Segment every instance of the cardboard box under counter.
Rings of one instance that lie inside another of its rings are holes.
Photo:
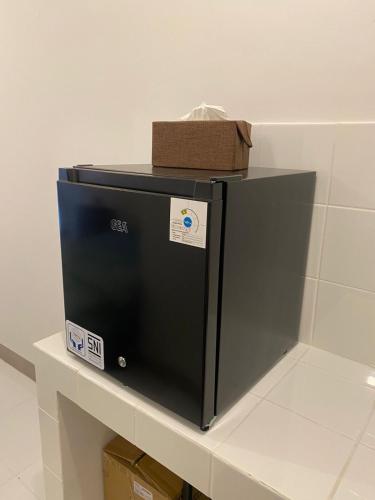
[[[103,453],[104,483],[104,496],[105,500],[176,500],[180,499],[183,485],[183,481],[168,469],[147,455],[141,450],[121,437],[117,436],[104,448]]]
[[[251,145],[251,125],[245,121],[222,120],[218,121],[161,121],[153,122],[152,147],[152,162],[153,166],[166,167],[199,169],[220,170],[240,170],[248,168],[249,160],[249,149]]]

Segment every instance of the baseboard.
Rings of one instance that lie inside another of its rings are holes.
[[[35,368],[34,364],[24,358],[8,348],[1,344],[0,345],[0,358],[31,379],[35,381],[36,379]]]

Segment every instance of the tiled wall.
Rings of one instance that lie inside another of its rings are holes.
[[[352,359],[375,366],[375,123],[356,123],[348,124],[255,124],[252,133],[254,147],[251,152],[251,165],[284,168],[311,169],[316,170],[318,175],[308,262],[301,330],[301,340]]]

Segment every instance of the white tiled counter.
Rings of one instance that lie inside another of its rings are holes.
[[[342,500],[375,499],[375,369],[362,365],[303,344],[297,346],[235,406],[214,424],[213,429],[205,433],[189,423],[117,382],[101,372],[85,364],[65,350],[63,333],[59,333],[37,343],[37,381],[47,500],[102,500],[101,448],[116,432],[142,449],[214,500],[320,500],[329,499]]]

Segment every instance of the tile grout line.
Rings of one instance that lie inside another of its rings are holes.
[[[375,294],[375,291],[369,289],[356,287],[348,285],[342,283],[324,279],[319,279],[320,282],[330,284],[357,291],[371,294]]]
[[[318,294],[319,283],[319,279],[317,278],[311,278],[305,277],[308,279],[312,279],[316,282],[316,286],[314,286],[315,290],[314,291],[313,303],[312,310],[312,316],[310,328],[309,339],[309,345],[313,345],[314,324],[315,322],[316,307]]]
[[[21,472],[20,474],[16,476],[17,478],[24,487],[34,496],[36,500],[41,500],[44,498],[37,496],[37,495],[28,484],[25,483],[20,476]],[[42,477],[43,487],[43,492],[45,492],[44,483],[44,478],[43,467],[43,463],[42,466],[42,471],[43,479]]]
[[[63,483],[62,478],[60,477],[47,466],[48,465],[43,464],[43,468],[45,468],[50,474],[54,476],[54,478],[58,480],[62,485]]]
[[[361,444],[361,440],[364,434],[375,411],[375,403],[373,403],[372,411],[370,411],[362,430],[359,434],[358,438],[355,441],[352,449],[348,457],[339,474],[336,479],[328,498],[329,500],[333,499],[335,494],[336,494],[340,484],[346,473],[349,467],[356,452]]]
[[[291,367],[282,375],[280,379],[278,379],[276,383],[267,391],[266,392],[261,399],[267,401],[268,401],[267,397],[287,376],[299,363],[299,360],[301,359],[297,359],[291,358],[293,359],[293,363]]]
[[[299,361],[305,354],[308,351],[309,347],[307,347],[304,353],[297,358],[292,358],[293,364],[289,368],[281,377],[263,396],[259,396],[255,393],[251,393],[251,388],[250,393],[259,400],[246,415],[230,433],[223,441],[218,444],[213,448],[212,447],[212,452],[220,447],[224,442],[228,440],[233,433],[234,433],[250,414],[252,414],[255,409],[264,401],[269,401],[265,398],[289,373],[299,362]]]
[[[326,374],[330,375],[339,380],[354,386],[364,388],[375,393],[375,386],[371,386],[363,382],[357,382],[340,374],[332,372],[327,368],[317,364],[310,361],[305,361],[301,359],[300,363],[304,366],[312,367],[320,370]],[[348,358],[342,358],[346,360],[353,361]],[[362,365],[367,367],[371,369],[368,365]],[[332,354],[330,351],[326,351],[327,353]]]
[[[322,428],[328,431],[337,436],[343,437],[344,438],[354,443],[356,442],[357,436],[356,438],[350,437],[347,435],[323,424],[318,422],[307,416],[281,404],[271,400],[268,399],[264,401],[266,401],[270,404],[282,409],[293,414],[294,415],[299,417],[312,423],[318,427]]]
[[[214,456],[214,452],[225,442],[229,439],[232,435],[242,424],[255,410],[262,402],[266,400],[265,398],[292,369],[298,364],[299,360],[305,353],[303,353],[298,359],[292,358],[294,362],[290,368],[286,372],[263,396],[259,396],[254,393],[252,395],[258,399],[257,403],[254,405],[248,413],[246,413],[245,417],[240,420],[240,421],[225,438],[225,439],[212,448],[210,451],[212,457]],[[251,394],[251,388],[249,393]],[[309,349],[307,348],[305,352]]]
[[[323,229],[322,240],[320,247],[320,249],[317,278],[317,284],[314,303],[313,306],[313,317],[312,324],[311,341],[311,345],[314,345],[314,340],[316,327],[317,313],[317,307],[319,295],[321,272],[325,243],[327,228],[328,208],[330,199],[333,180],[333,170],[336,147],[337,134],[339,125],[336,123],[335,128],[334,139],[332,147],[330,164],[329,175],[329,180],[327,196],[325,206],[323,225]]]
[[[359,387],[367,388],[369,391],[373,391],[374,389],[361,384],[358,384],[350,380],[342,378],[331,372],[322,368],[309,363],[303,360],[304,356],[307,354],[308,350],[306,350],[304,354],[298,359],[297,363],[290,368],[285,374],[266,394],[263,399],[268,402],[286,410],[319,426],[334,433],[334,434],[339,435],[354,442],[362,437],[363,434],[375,409],[375,397],[373,401],[373,406],[370,412],[370,415],[366,421],[364,428],[359,433],[357,438],[351,437],[341,432],[339,432],[304,415],[290,408],[289,408],[267,398],[271,391],[278,386],[282,379],[286,377],[296,365],[308,366],[322,370],[325,373],[331,375],[336,378],[340,381]]]
[[[239,465],[231,462],[226,458],[223,458],[216,455],[215,458],[219,459],[219,461],[226,465],[229,468],[250,480],[253,483],[259,486],[261,486],[269,492],[270,492],[274,495],[276,494],[279,500],[296,500],[288,497],[283,493],[268,484],[263,480],[258,479],[258,478],[246,470],[246,469]]]
[[[40,412],[41,412],[51,419],[57,424],[59,424],[59,420],[54,417],[47,412],[42,408],[39,405],[38,408]]]
[[[331,208],[334,208],[344,210],[349,210],[363,212],[368,212],[373,213],[375,212],[375,208],[369,208],[349,205],[331,204],[326,205]]]
[[[331,159],[329,173],[329,181],[326,206],[329,206],[332,193],[332,189],[334,173],[334,167],[336,152],[336,144],[338,139],[338,135],[340,131],[340,124],[336,124],[334,133],[334,137],[332,149],[331,154]]]

